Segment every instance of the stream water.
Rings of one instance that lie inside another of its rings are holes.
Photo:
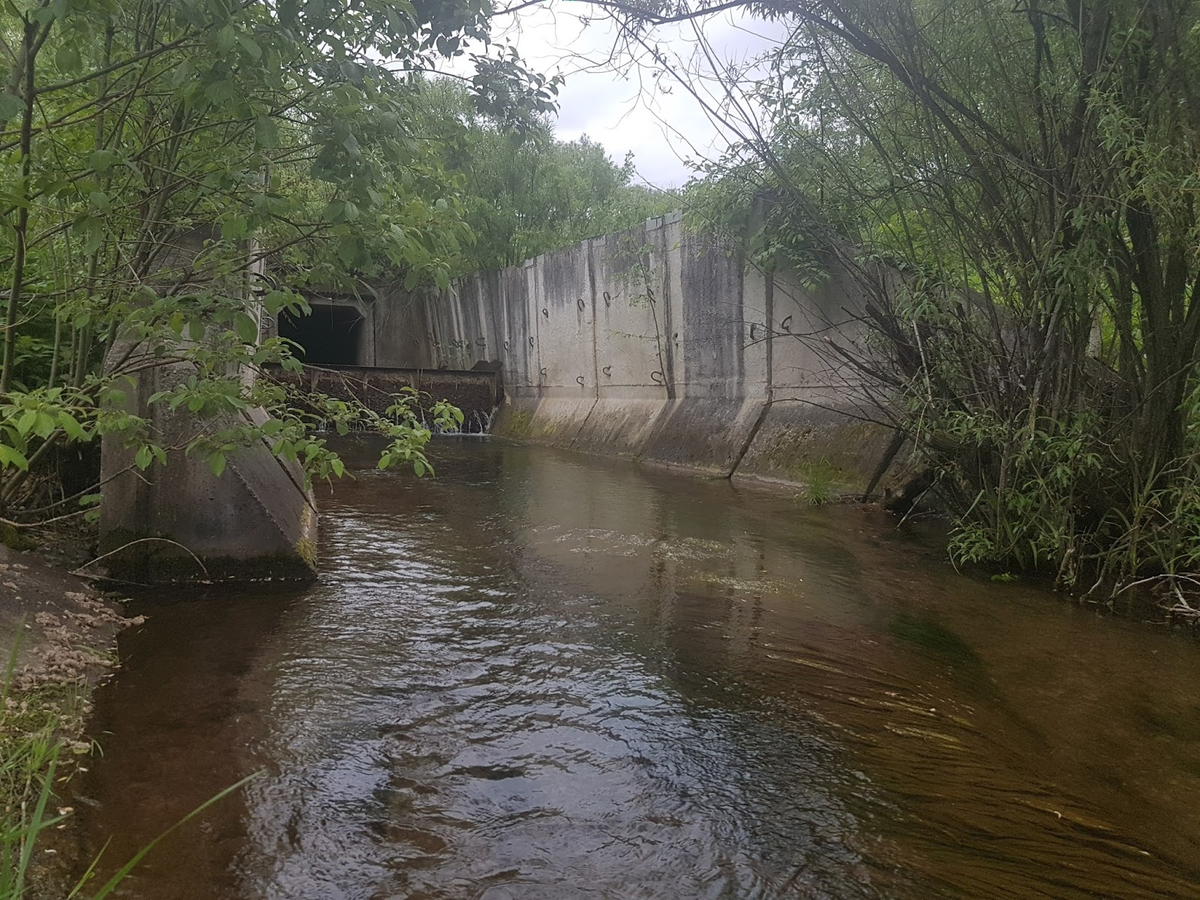
[[[768,493],[545,450],[477,442],[439,444],[436,481],[365,471],[323,501],[320,581],[304,589],[233,588],[202,596],[155,596],[133,604],[149,621],[121,639],[124,669],[98,693],[93,729],[104,751],[74,783],[79,859],[106,848],[100,869],[106,873],[198,804],[250,772],[262,775],[165,838],[118,893],[143,900],[383,900],[387,898],[835,898],[1200,897],[1200,645],[1186,634],[1098,615],[1031,587],[985,583],[954,574],[930,542],[899,533],[882,513],[851,507],[813,509],[783,490]]]

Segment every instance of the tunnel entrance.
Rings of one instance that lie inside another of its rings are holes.
[[[297,357],[306,364],[321,365],[363,365],[367,363],[364,350],[365,329],[363,315],[353,306],[313,302],[311,306],[311,315],[297,316],[281,311],[278,322],[278,331],[280,336],[296,342],[301,349],[294,350]]]

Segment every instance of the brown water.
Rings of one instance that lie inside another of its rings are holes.
[[[897,533],[891,519],[859,508],[812,509],[779,491],[774,495],[542,450],[479,443],[439,445],[440,478],[429,482],[366,471],[324,503],[321,581],[306,590],[249,589],[141,602],[151,620],[121,641],[126,667],[99,695],[94,725],[104,753],[77,782],[82,855],[101,849],[111,866],[221,788],[260,768],[263,776],[166,839],[121,891],[143,899],[660,898],[1200,897],[1200,645],[1186,635],[1100,616],[1029,587],[982,583],[955,575],[925,543]]]

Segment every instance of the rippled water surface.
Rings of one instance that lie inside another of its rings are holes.
[[[890,519],[860,508],[811,509],[784,491],[771,494],[543,450],[475,443],[438,445],[439,477],[431,482],[365,471],[323,502],[321,581],[303,590],[225,589],[211,595],[142,598],[147,624],[122,640],[125,669],[98,694],[94,731],[105,751],[75,783],[81,856],[104,846],[108,870],[209,796],[256,769],[262,776],[166,838],[120,893],[142,899],[661,898],[1200,897],[1200,645],[1166,629],[1103,618],[1025,586],[984,584],[955,575],[925,543],[897,533]]]

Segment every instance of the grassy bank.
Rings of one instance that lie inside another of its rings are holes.
[[[124,618],[115,604],[100,597],[66,571],[80,553],[69,540],[56,542],[77,552],[69,553],[48,538],[39,552],[0,546],[0,757],[0,900],[37,898],[30,883],[50,859],[46,839],[71,815],[60,798],[67,780],[89,757],[92,745],[83,739],[93,687],[115,667],[114,637],[123,628],[141,620]],[[56,889],[47,893],[57,898],[69,896],[70,890]]]
[[[24,689],[16,679],[17,653],[14,646],[0,695],[0,900],[15,900],[29,895],[30,881],[42,850],[39,845],[47,830],[56,826],[71,810],[57,805],[56,790],[74,769],[74,760],[91,748],[75,738],[81,733],[86,709],[85,686],[69,682],[45,683]]]
[[[90,707],[91,684],[87,680],[25,683],[17,676],[18,645],[14,645],[0,690],[0,900],[39,900],[43,898],[105,900],[162,838],[258,776],[253,774],[216,794],[148,843],[102,881],[95,876],[99,859],[66,861],[65,865],[46,866],[44,856],[55,851],[47,846],[52,829],[64,828],[73,810],[59,804],[62,788],[95,747],[92,743],[80,739]],[[69,873],[82,869],[84,874],[75,880]]]

